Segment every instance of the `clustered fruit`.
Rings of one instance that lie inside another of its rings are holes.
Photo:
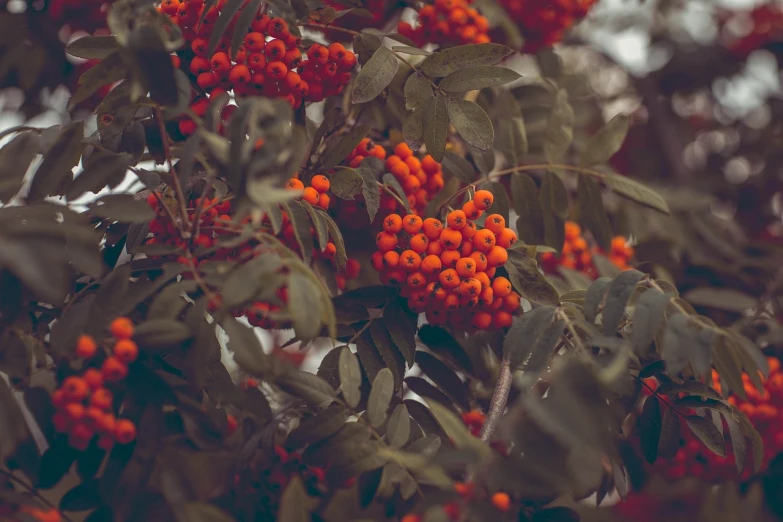
[[[750,16],[752,27],[748,33],[740,36],[734,36],[727,39],[726,46],[731,52],[741,57],[745,57],[752,52],[774,42],[779,42],[783,40],[783,12],[778,3],[770,2],[759,6],[751,11]]]
[[[514,23],[518,25],[525,39],[525,51],[534,52],[540,48],[550,46],[561,41],[565,33],[575,24],[586,16],[597,0],[500,0],[500,3]]]
[[[768,361],[770,369],[769,377],[764,381],[764,388],[761,392],[754,387],[748,375],[743,375],[743,386],[748,400],[744,401],[735,395],[731,395],[728,399],[729,403],[735,406],[747,416],[762,437],[764,448],[762,470],[766,468],[772,459],[783,451],[783,375],[780,360],[769,356]],[[728,430],[724,430],[727,441],[727,457],[721,457],[708,450],[688,429],[682,429],[684,436],[680,447],[675,457],[670,460],[659,459],[653,466],[653,470],[672,480],[684,477],[695,477],[708,482],[719,482],[735,479],[737,475],[735,456],[729,448],[733,448],[728,439]],[[720,382],[718,374],[713,370],[712,380],[714,389],[720,392]],[[752,473],[751,466],[747,466],[740,478],[747,479]],[[649,387],[654,389],[658,386],[654,379],[647,379]]]
[[[548,273],[557,274],[559,266],[581,272],[594,279],[599,275],[593,261],[593,254],[602,252],[596,245],[590,245],[582,235],[580,226],[573,222],[565,222],[565,242],[559,254],[548,252],[541,254],[540,258],[542,269]],[[630,267],[629,262],[633,257],[634,251],[623,236],[617,236],[612,239],[611,250],[608,255],[608,259],[621,270],[626,270]]]
[[[234,28],[241,13],[241,8],[233,17],[215,52],[208,56],[210,36],[227,0],[220,0],[209,9],[203,0],[164,0],[158,9],[169,17],[181,28],[188,48],[173,58],[175,66],[182,67],[208,96],[233,90],[236,95],[259,95],[286,100],[292,107],[297,108],[305,102],[316,102],[340,93],[350,80],[357,57],[340,43],[334,43],[327,47],[316,43],[304,49],[300,38],[290,32],[287,24],[282,18],[271,18],[263,12],[257,13],[240,48],[232,55],[230,47]]]
[[[490,42],[490,38],[487,33],[489,26],[487,19],[483,16],[465,0],[435,0],[434,4],[427,4],[417,10],[418,22],[415,28],[409,22],[399,22],[398,27],[399,34],[408,38],[420,47],[428,43],[436,44],[442,47],[446,46],[485,43]]]
[[[132,339],[134,328],[132,322],[128,318],[121,317],[111,321],[110,328],[114,341],[111,355],[104,359],[99,368],[89,364],[98,351],[98,344],[92,336],[82,335],[78,339],[75,352],[77,356],[86,360],[88,365],[80,375],[72,375],[65,378],[52,396],[52,402],[57,411],[53,417],[53,425],[58,432],[67,435],[70,446],[80,451],[85,451],[97,435],[97,447],[107,451],[111,449],[115,443],[129,444],[136,438],[136,427],[132,421],[125,419],[118,419],[114,414],[114,397],[108,386],[121,381],[128,375],[128,366],[135,361],[138,355],[138,347]]]
[[[385,165],[385,170],[393,175],[398,181],[403,189],[409,205],[415,214],[422,214],[426,206],[444,187],[444,179],[441,165],[431,155],[427,154],[420,159],[415,156],[413,152],[405,142],[401,142],[394,149],[394,153],[386,158]]]
[[[219,244],[219,240],[241,235],[244,226],[250,223],[249,216],[238,223],[234,219],[231,201],[218,198],[195,198],[188,202],[187,219],[197,233],[190,239],[182,238],[176,225],[170,221],[164,206],[162,194],[149,194],[147,202],[157,215],[150,222],[150,237],[145,240],[146,245],[164,244],[176,246],[183,251],[189,247],[195,251],[193,256],[172,256],[178,261],[192,270],[182,275],[187,278],[193,277],[193,272],[200,264],[215,261],[234,261],[238,263],[246,262],[269,250],[255,238],[251,238],[238,245],[234,244],[223,248]],[[280,321],[275,316],[288,301],[286,286],[281,286],[276,292],[276,302],[254,302],[243,308],[232,311],[235,317],[246,316],[251,325],[266,328],[285,328],[290,326],[287,321]],[[290,179],[286,186],[292,190],[301,191],[301,199],[314,207],[315,211],[326,210],[330,204],[330,182],[324,175],[313,175],[307,188],[297,176]],[[335,258],[337,250],[334,242],[328,241],[324,249],[320,250],[314,231],[310,226],[314,245],[313,252],[315,257],[332,261],[337,271],[336,275],[338,287],[342,289],[348,280],[358,277],[360,269],[358,261],[349,258],[344,268],[337,267]],[[281,212],[282,227],[277,237],[285,246],[301,255],[301,248],[297,239],[294,225],[286,212]],[[271,235],[272,227],[269,217],[265,215],[261,226]],[[216,308],[220,306],[221,300],[218,294],[209,306]]]
[[[470,332],[505,328],[511,324],[513,314],[520,310],[520,297],[512,288],[510,281],[502,276],[495,277],[496,269],[504,265],[508,258],[507,250],[517,239],[516,233],[505,226],[505,219],[497,213],[486,217],[484,228],[478,229],[475,223],[492,204],[493,196],[490,191],[480,190],[459,210],[453,210],[447,215],[446,226],[436,218],[423,219],[414,213],[403,217],[392,213],[383,219],[383,231],[376,235],[377,250],[372,257],[373,267],[379,272],[383,283],[400,287],[402,296],[408,299],[408,307],[415,313],[426,312],[429,324],[446,324],[458,330]]]

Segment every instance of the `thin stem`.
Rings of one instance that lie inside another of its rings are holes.
[[[506,407],[511,388],[512,376],[509,359],[504,358],[501,363],[500,370],[497,383],[491,400],[490,407],[487,417],[480,433],[480,439],[485,442],[489,441],[496,429],[502,415]]]
[[[595,170],[587,168],[564,164],[533,164],[529,165],[523,165],[495,172],[489,179],[494,179],[501,176],[514,173],[533,170],[556,169],[585,174],[602,179],[606,178],[605,174]]]
[[[180,229],[183,239],[187,239],[190,235],[190,223],[187,218],[187,210],[186,206],[185,195],[178,176],[173,167],[173,163],[171,151],[162,111],[159,107],[155,106],[155,117],[158,122],[158,125],[165,157],[167,161],[169,174],[172,179],[172,186],[175,192],[175,196],[179,204],[180,218],[179,222],[174,223]]]

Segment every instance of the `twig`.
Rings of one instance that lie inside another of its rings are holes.
[[[496,429],[502,415],[505,410],[511,388],[512,376],[509,358],[504,358],[501,363],[500,370],[497,383],[492,397],[488,414],[480,433],[480,439],[485,442],[489,441]]]
[[[159,107],[155,106],[155,117],[158,122],[158,125],[165,156],[168,164],[169,174],[172,179],[172,186],[175,192],[175,196],[180,206],[180,221],[175,223],[180,230],[183,239],[188,239],[190,235],[190,223],[187,218],[187,210],[184,191],[180,182],[178,174],[174,171],[171,151],[162,111]]]

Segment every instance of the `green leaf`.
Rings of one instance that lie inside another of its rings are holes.
[[[634,311],[632,320],[633,328],[631,334],[631,338],[635,353],[640,356],[644,354],[655,337],[662,327],[665,315],[665,310],[671,296],[663,293],[655,289],[648,289],[639,297],[634,305]]]
[[[406,445],[409,441],[411,429],[410,418],[406,406],[399,403],[390,416],[385,435],[387,441],[390,447],[395,448],[400,448]]]
[[[619,114],[614,117],[602,128],[588,140],[582,153],[580,160],[580,164],[584,166],[589,166],[602,163],[606,163],[615,153],[619,151],[629,130],[630,122],[629,116],[625,114]]]
[[[747,448],[746,438],[742,431],[739,423],[730,415],[724,415],[722,416],[726,423],[728,428],[737,470],[740,475],[746,466]]]
[[[393,46],[390,50],[410,55],[428,56],[428,55],[432,54],[431,52],[426,50],[415,47],[404,45],[406,46]]]
[[[714,424],[712,420],[707,418],[696,415],[686,417],[688,426],[696,437],[712,452],[722,457],[726,457],[726,452],[725,441],[723,435]]]
[[[340,138],[338,142],[329,146],[326,152],[319,162],[321,168],[326,169],[330,169],[342,161],[354,150],[361,140],[365,138],[371,129],[371,125],[362,124],[354,127]]]
[[[454,408],[452,400],[442,391],[423,378],[414,376],[405,377],[405,382],[409,390],[419,396],[425,399],[429,402],[431,400],[439,403],[451,409]]]
[[[156,216],[145,200],[138,200],[129,194],[109,194],[88,205],[88,211],[99,217],[109,219],[123,223],[134,223],[148,221]]]
[[[728,288],[699,287],[691,290],[684,294],[683,297],[692,304],[696,306],[708,307],[740,313],[755,309],[758,305],[757,299],[743,292]]]
[[[549,347],[549,338],[543,336],[555,317],[556,309],[552,306],[543,306],[534,309],[520,316],[514,318],[510,329],[503,342],[503,349],[504,357],[510,360],[512,372],[524,364],[525,368],[535,372],[544,368],[553,354],[554,343]],[[539,344],[540,338],[547,342]]]
[[[679,416],[673,412],[671,408],[667,408],[663,413],[663,417],[660,438],[657,452],[659,457],[667,459],[671,459],[675,457],[680,446],[681,434],[681,430]]]
[[[433,94],[432,84],[425,78],[416,73],[412,73],[407,79],[404,86],[404,93],[406,110],[418,112],[426,108],[428,104],[432,102]]]
[[[0,150],[0,204],[5,204],[12,200],[21,188],[26,173],[32,161],[37,155],[41,140],[40,136],[35,132],[25,132],[18,135]]]
[[[466,411],[470,410],[470,402],[465,385],[458,375],[441,361],[427,352],[421,351],[416,352],[416,362],[423,373],[452,398],[459,407]]]
[[[583,307],[585,317],[589,322],[593,323],[596,319],[601,304],[604,300],[612,280],[607,277],[599,277],[587,290]]]
[[[494,141],[494,131],[490,118],[480,106],[474,102],[462,99],[453,99],[449,98],[447,102],[447,106],[448,116],[452,124],[460,135],[468,144],[481,150],[490,150]]]
[[[416,332],[418,315],[410,313],[397,301],[392,301],[383,311],[384,323],[389,332],[394,343],[405,359],[409,367],[413,366],[416,348]]]
[[[479,439],[471,434],[463,422],[456,414],[446,407],[435,402],[430,404],[431,412],[435,417],[442,428],[450,438],[457,449],[464,449],[477,454],[478,456],[485,457],[491,454],[490,448]]]
[[[626,270],[619,275],[610,283],[603,312],[603,327],[604,335],[611,336],[615,334],[625,312],[626,306],[638,283],[644,278],[644,274],[635,270]]]
[[[666,214],[670,213],[668,205],[664,199],[656,192],[648,187],[630,178],[615,174],[603,173],[603,182],[608,188],[619,195],[645,206]]]
[[[366,331],[356,339],[357,352],[356,353],[366,373],[369,380],[374,380],[378,373],[385,368],[384,362],[368,331]]]
[[[49,148],[37,170],[31,183],[27,199],[28,203],[40,203],[48,196],[55,195],[60,187],[71,181],[72,177],[72,170],[78,163],[84,147],[82,142],[84,135],[84,124],[81,120],[68,125],[63,128],[54,144]]]
[[[66,53],[76,57],[88,60],[103,60],[120,48],[120,46],[115,36],[85,36],[72,41],[66,46]]]
[[[27,427],[27,422],[21,410],[17,401],[7,383],[4,377],[0,377],[0,418],[3,428],[0,432],[0,462],[5,462],[7,457],[15,453],[19,445],[29,438],[30,434]]]
[[[438,85],[439,88],[451,93],[458,93],[502,85],[516,80],[522,77],[516,71],[504,67],[484,66],[476,66],[458,70],[443,78]]]
[[[466,350],[448,331],[441,327],[425,324],[418,330],[418,336],[421,342],[440,357],[453,361],[460,370],[471,375],[474,371],[474,369],[472,361]]]
[[[361,393],[360,389],[362,381],[362,376],[360,367],[357,359],[348,346],[340,348],[338,368],[341,390],[344,398],[349,407],[356,408],[359,404],[361,400]]]
[[[245,37],[249,31],[250,27],[264,0],[250,0],[245,2],[241,12],[237,18],[233,28],[231,43],[231,57],[235,57]]]
[[[652,465],[657,459],[658,455],[658,451],[662,428],[662,423],[660,407],[660,401],[655,397],[648,397],[645,401],[642,411],[638,419],[638,425],[641,449],[644,456],[647,461]]]
[[[316,210],[311,204],[304,200],[300,200],[292,203],[301,205],[305,209],[316,232],[316,235],[320,252],[324,251],[329,241],[329,232],[327,224],[325,220],[326,213],[320,210]]]
[[[380,207],[380,191],[377,176],[383,169],[383,161],[374,157],[367,157],[361,163],[357,171],[362,178],[363,182],[362,192],[370,221],[373,222]]]
[[[365,103],[372,100],[382,93],[383,91],[391,82],[396,74],[399,67],[399,62],[395,54],[387,47],[381,46],[375,52],[367,63],[363,65],[353,84],[352,101],[353,104]]]
[[[519,165],[526,156],[528,152],[528,137],[524,119],[520,116],[512,117],[501,117],[498,122],[499,130],[495,143],[496,149],[502,153],[508,165],[513,166]]]
[[[565,187],[562,181],[557,175],[550,171],[546,171],[543,177],[539,197],[541,204],[543,220],[544,238],[544,244],[560,251],[563,247],[565,240],[565,219],[567,215],[568,207],[568,195]]]
[[[346,265],[347,257],[344,240],[341,231],[335,222],[328,214],[324,214],[323,217],[329,231],[332,241],[336,248],[336,257],[337,265],[342,268]]]
[[[305,263],[309,264],[312,258],[313,252],[313,238],[311,230],[311,219],[304,207],[297,201],[293,201],[283,205],[289,216],[301,254],[302,258]]]
[[[423,126],[424,114],[425,109],[421,109],[416,111],[406,113],[403,118],[402,129],[402,133],[405,141],[413,151],[418,151],[424,143],[424,130]]]
[[[316,405],[325,405],[335,400],[335,391],[325,380],[311,373],[294,369],[291,369],[276,379],[275,384],[287,393],[296,396]]]
[[[66,199],[69,201],[76,199],[86,192],[99,193],[112,179],[120,177],[124,178],[130,164],[131,156],[125,153],[118,154],[107,152],[105,153],[100,153],[99,157],[89,163],[79,175],[75,178],[66,191]]]
[[[446,100],[443,96],[437,96],[424,108],[422,121],[423,129],[423,139],[429,154],[438,162],[442,161],[448,135],[449,127],[449,112]]]
[[[405,372],[405,362],[403,356],[397,349],[388,331],[382,321],[373,321],[368,331],[374,344],[381,356],[386,367],[391,370],[394,378],[395,390],[402,389],[402,383]]]
[[[682,393],[724,402],[724,398],[715,390],[703,383],[698,381],[685,381],[681,383],[672,382],[663,382],[656,390],[656,393],[660,395],[677,395]]]
[[[395,387],[393,374],[387,367],[378,372],[373,381],[367,404],[367,418],[373,428],[378,428],[382,426],[386,420],[389,406]]]
[[[510,182],[513,207],[518,215],[516,223],[520,241],[529,245],[535,245],[543,243],[544,239],[543,208],[538,196],[538,189],[532,177],[525,173],[518,172],[512,174]],[[563,247],[559,245],[558,249]]]
[[[382,45],[381,39],[374,35],[365,33],[360,33],[354,37],[353,41],[354,51],[356,53],[359,64],[363,66],[371,59],[374,54]]]
[[[541,304],[556,305],[559,301],[558,293],[538,268],[536,260],[523,254],[519,251],[509,250],[508,255],[509,259],[504,267],[508,273],[509,279],[512,283],[513,287],[525,298],[534,303]]]
[[[214,23],[210,31],[210,37],[207,50],[207,56],[212,56],[215,52],[224,34],[233,20],[235,19],[235,15],[245,2],[245,0],[227,0],[220,9],[220,14],[218,18]]]
[[[349,200],[353,200],[354,196],[362,192],[363,184],[363,178],[357,171],[351,168],[342,167],[330,176],[331,192],[340,199]]]
[[[584,227],[591,232],[599,247],[605,251],[610,251],[613,234],[607,213],[603,203],[603,199],[599,185],[593,179],[583,175],[579,180],[577,190],[579,206],[580,220]]]
[[[442,170],[447,176],[454,177],[465,183],[472,183],[477,179],[475,167],[465,158],[451,151],[445,151],[442,163]]]
[[[313,499],[308,496],[301,478],[295,475],[288,484],[283,493],[280,502],[280,506],[276,520],[279,522],[311,522],[312,519],[311,510],[314,506]]]
[[[227,276],[221,288],[222,303],[225,308],[230,309],[246,304],[255,299],[267,296],[271,297],[276,290],[283,284],[284,280],[282,276],[278,274],[281,268],[281,262],[279,258],[273,255],[259,256],[233,269]]]
[[[554,164],[562,162],[571,144],[573,137],[574,112],[569,102],[566,89],[560,89],[557,94],[548,121],[545,133],[543,149],[547,162]]]
[[[402,187],[399,182],[395,177],[395,176],[389,173],[385,173],[382,178],[383,183],[388,187],[389,187],[397,194],[404,205],[407,214],[411,214],[413,213],[406,195]]]
[[[458,46],[441,50],[427,57],[419,64],[419,70],[430,77],[443,77],[465,68],[483,65],[487,66],[495,64],[514,53],[513,49],[503,45],[491,43],[483,43]]]
[[[562,59],[552,48],[544,48],[536,53],[535,58],[542,77],[557,80],[563,75],[564,64]]]
[[[291,314],[295,331],[298,337],[305,342],[316,338],[320,334],[322,322],[321,318],[324,312],[323,307],[323,302],[320,298],[322,290],[314,285],[312,278],[298,272],[293,272],[288,279],[288,291],[289,301],[288,308]]]
[[[104,59],[86,71],[79,77],[78,86],[68,102],[68,109],[72,108],[91,97],[98,89],[104,86],[124,79],[128,77],[128,67],[122,57],[121,53],[118,51],[112,53]]]
[[[286,439],[285,446],[289,451],[300,449],[306,445],[314,443],[333,435],[343,427],[349,416],[349,414],[342,405],[333,404],[315,415],[304,419],[299,423],[298,427],[291,432]]]
[[[137,326],[133,336],[134,340],[144,347],[152,347],[157,348],[174,346],[182,343],[189,339],[192,335],[189,329],[184,323],[167,319],[151,319]]]

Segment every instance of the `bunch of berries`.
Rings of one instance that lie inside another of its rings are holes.
[[[462,413],[462,420],[472,435],[479,438],[482,429],[486,420],[486,415],[479,410],[473,410]],[[500,453],[506,455],[509,450],[501,440],[495,440],[490,443],[491,447]]]
[[[397,32],[413,41],[416,45],[421,47],[428,43],[436,44],[442,47],[456,45],[474,44],[491,42],[487,33],[489,26],[487,19],[483,16],[465,0],[435,0],[434,4],[427,4],[417,10],[418,24],[415,28],[407,22],[399,22]]]
[[[766,468],[771,460],[783,450],[783,374],[780,361],[769,356],[768,361],[770,369],[769,377],[764,383],[764,388],[761,392],[755,388],[747,375],[743,375],[744,390],[748,400],[744,401],[735,395],[731,395],[728,399],[729,403],[735,406],[747,416],[762,437],[764,445],[764,455],[762,470]],[[653,470],[672,480],[686,476],[695,477],[708,482],[720,482],[737,478],[735,457],[731,451],[727,451],[727,457],[721,457],[711,452],[688,430],[682,429],[684,435],[681,446],[673,460],[659,460],[653,465]],[[720,392],[720,380],[717,372],[713,371],[712,379],[714,388]],[[752,471],[748,465],[739,478],[746,479],[750,478]],[[654,390],[658,384],[652,378],[645,382]],[[726,448],[733,448],[728,439],[729,435],[728,430],[723,430],[727,438]]]
[[[493,193],[480,189],[463,207],[448,214],[445,227],[440,220],[433,218],[422,219],[414,214],[403,217],[392,213],[383,220],[383,231],[376,236],[377,251],[372,256],[373,267],[380,272],[382,283],[401,287],[401,295],[407,298],[409,308],[416,313],[426,312],[430,324],[447,324],[457,330],[472,332],[490,329],[503,329],[511,324],[513,314],[520,310],[520,297],[505,277],[495,277],[496,269],[504,265],[508,258],[507,250],[517,239],[516,233],[505,226],[505,219],[497,214],[486,216],[484,229],[478,229],[475,222],[493,202]]]
[[[287,24],[282,18],[271,18],[260,10],[256,15],[240,48],[233,56],[230,49],[233,29],[242,13],[241,9],[234,15],[215,52],[208,56],[210,36],[227,0],[220,0],[207,10],[204,0],[164,0],[159,8],[161,12],[169,16],[181,28],[188,47],[174,62],[189,72],[200,88],[208,94],[215,90],[232,91],[237,95],[259,95],[284,99],[296,109],[304,102],[316,102],[340,93],[350,80],[357,58],[340,43],[334,43],[328,47],[314,43],[303,53],[301,39],[290,32]]]
[[[97,434],[97,447],[109,451],[115,443],[128,444],[136,438],[136,428],[132,421],[125,419],[117,419],[114,414],[114,396],[107,386],[124,379],[128,373],[128,365],[135,361],[138,355],[138,348],[135,342],[131,340],[133,333],[133,324],[129,319],[123,317],[113,320],[110,326],[111,333],[114,338],[113,354],[105,359],[99,369],[90,365],[79,375],[73,375],[65,378],[52,397],[52,402],[57,411],[53,417],[54,428],[60,433],[68,435],[69,445],[80,451],[85,451]],[[91,336],[83,335],[77,340],[76,353],[81,358],[90,359],[96,355],[98,346]]]
[[[726,46],[731,52],[740,57],[745,57],[752,52],[763,47],[768,44],[783,41],[783,12],[779,3],[771,2],[756,7],[749,15],[752,25],[750,31],[742,35],[735,35],[725,34]],[[728,33],[728,28],[724,26],[724,33]]]
[[[535,52],[540,48],[550,46],[561,41],[565,33],[575,24],[586,16],[597,0],[500,0],[500,4],[506,11],[509,16],[519,27],[525,39],[525,52]]]
[[[593,261],[593,254],[602,252],[596,245],[591,246],[582,235],[580,226],[573,222],[565,222],[565,242],[559,254],[547,253],[541,254],[540,259],[542,268],[546,273],[557,274],[559,266],[581,272],[594,279],[599,275]],[[627,270],[634,253],[633,248],[629,246],[625,238],[621,236],[615,236],[612,241],[611,250],[608,257],[613,264],[622,270]]]
[[[414,156],[413,152],[405,142],[401,142],[394,149],[394,153],[387,158],[385,164],[386,171],[391,173],[399,182],[404,191],[410,206],[414,213],[421,214],[431,199],[444,188],[444,179],[441,164],[434,160],[431,155],[427,155],[420,159]]]
[[[496,492],[490,496],[489,500],[491,505],[501,513],[507,513],[511,508],[511,498],[506,492]],[[461,519],[462,511],[460,504],[456,501],[452,501],[441,506],[450,521],[456,522]],[[471,500],[473,495],[474,489],[474,484],[457,482],[455,485],[455,492],[465,501]],[[411,513],[401,517],[400,522],[424,522],[424,516],[415,513]]]

